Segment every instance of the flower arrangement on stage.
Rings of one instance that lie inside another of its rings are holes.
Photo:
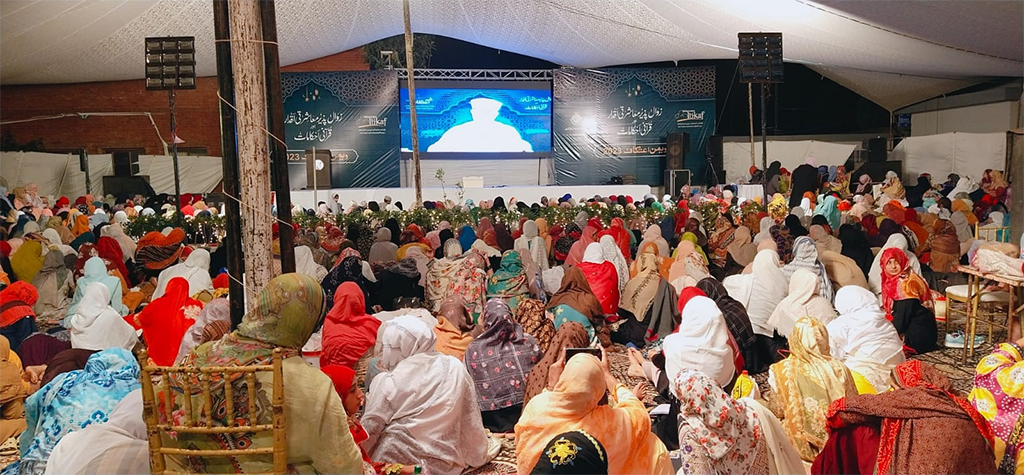
[[[674,208],[667,214],[652,208],[631,209],[620,206],[603,206],[589,204],[570,208],[548,207],[521,210],[516,208],[500,211],[476,207],[468,209],[464,207],[425,209],[419,208],[403,211],[365,211],[326,216],[305,214],[294,214],[291,220],[302,228],[310,229],[330,225],[345,229],[353,225],[370,234],[391,218],[395,218],[402,228],[414,223],[429,232],[446,220],[455,231],[465,225],[475,226],[481,217],[489,217],[496,223],[506,223],[512,231],[518,230],[521,219],[545,218],[550,226],[564,226],[573,221],[580,211],[586,211],[590,217],[596,217],[607,226],[613,218],[621,218],[624,222],[642,225],[641,230],[652,224],[658,223],[666,216],[673,214]],[[224,234],[225,218],[221,216],[194,217],[184,221],[183,227],[190,243],[206,243],[217,242]],[[167,227],[177,227],[174,216],[152,215],[132,217],[125,225],[125,232],[136,239],[151,231],[159,231]]]
[[[729,206],[728,210],[732,217],[735,225],[742,225],[744,224],[743,220],[745,216],[752,213],[756,215],[757,214],[764,211],[764,207],[752,200],[745,200],[742,204]]]
[[[180,226],[174,215],[163,215],[155,214],[146,216],[140,215],[131,218],[123,225],[125,233],[132,237],[137,239],[149,232],[162,230],[168,227],[181,227],[185,233],[187,242],[206,244],[219,242],[224,235],[225,217],[215,215],[184,218]]]

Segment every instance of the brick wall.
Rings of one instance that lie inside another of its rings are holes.
[[[168,96],[166,91],[146,91],[143,80],[70,84],[0,86],[0,121],[18,120],[41,116],[95,112],[150,112],[164,140],[170,143]],[[0,126],[0,134],[12,133],[17,142],[22,143],[41,138],[47,151],[66,151],[84,148],[91,154],[107,153],[114,149],[144,149],[146,154],[163,154],[163,147],[149,118],[144,116],[113,117],[91,116],[84,119],[74,116]],[[176,116],[178,135],[186,142],[179,147],[205,147],[209,155],[221,156],[219,115],[216,77],[197,78],[197,89],[176,92]],[[361,47],[351,50],[282,68],[282,72],[305,72],[367,70],[370,66],[364,61]]]

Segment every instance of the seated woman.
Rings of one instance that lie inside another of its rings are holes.
[[[316,470],[321,473],[362,473],[362,465],[359,450],[347,428],[347,417],[341,400],[336,394],[330,379],[319,370],[308,364],[299,355],[299,350],[308,339],[326,312],[324,293],[318,282],[310,276],[292,273],[275,277],[260,292],[237,329],[219,340],[203,344],[193,349],[181,364],[197,366],[245,366],[270,364],[275,347],[284,349],[285,357],[282,366],[284,381],[301,381],[301,384],[284,384],[288,462],[291,469],[302,471]],[[169,458],[169,466],[181,471],[237,472],[267,472],[271,467],[271,456],[259,455],[232,458],[218,457]],[[178,434],[178,444],[203,449],[216,449],[245,443],[254,448],[269,448],[273,443],[271,435],[265,432],[258,437],[247,434]],[[268,399],[257,399],[258,423],[267,424],[272,422]],[[192,407],[201,407],[203,394],[198,383],[192,382]],[[223,403],[223,392],[215,386],[225,384],[217,380],[213,389],[215,407]],[[259,373],[258,380],[262,387],[271,388],[270,373]],[[184,392],[184,382],[172,380],[171,391]],[[183,400],[175,397],[175,415],[183,414]],[[226,414],[217,412],[214,416],[221,425],[226,425]],[[245,385],[239,382],[235,384],[235,394],[243,394]]]
[[[549,370],[547,389],[536,396],[525,406],[519,422],[516,426],[516,460],[519,473],[528,473],[543,458],[547,444],[554,436],[570,430],[583,429],[606,448],[614,447],[607,455],[609,473],[670,474],[672,468],[665,445],[652,434],[650,417],[641,401],[612,375],[607,357],[602,351],[602,360],[588,354],[576,354],[566,362],[563,355]],[[607,404],[600,404],[606,392],[610,393]]]
[[[346,412],[349,430],[356,444],[360,444],[369,437],[360,422],[358,416],[359,411],[365,399],[363,391],[358,385],[355,371],[347,367],[335,365],[331,365],[320,368],[322,372],[331,378],[335,391],[341,399]],[[364,469],[363,473],[392,474],[414,474],[414,466],[407,467],[402,464],[391,464],[380,462],[374,463],[364,449],[360,447]]]
[[[463,360],[466,351],[473,340],[484,331],[484,325],[474,325],[462,298],[457,294],[450,297],[442,303],[437,315],[437,323],[434,328],[437,341],[434,349],[440,353],[458,358],[459,360]]]
[[[777,334],[774,329],[768,322],[776,307],[786,296],[788,289],[787,280],[780,267],[780,261],[778,253],[770,248],[759,251],[751,265],[752,273],[731,276],[722,281],[729,294],[745,307],[761,351],[761,361],[774,362],[779,358],[777,350],[785,346],[785,336]],[[770,239],[763,242],[770,244]]]
[[[944,219],[937,219],[932,227],[932,232],[927,240],[917,250],[917,255],[921,256],[926,252],[931,252],[929,266],[934,272],[943,273],[952,272],[955,266],[959,265],[961,255],[959,238],[955,227],[951,221]]]
[[[583,261],[577,266],[583,273],[594,295],[601,304],[605,317],[616,318],[619,305],[620,294],[618,286],[618,273],[614,264],[606,260],[602,253],[601,243],[592,243],[587,248],[584,254]]]
[[[189,282],[188,296],[194,295],[204,290],[212,292],[214,288],[209,273],[211,255],[206,249],[196,249],[190,253],[184,262],[164,269],[160,274],[152,299],[156,299],[162,296],[169,282],[175,278],[184,278]]]
[[[800,236],[795,239],[792,246],[793,252],[793,257],[791,261],[784,266],[782,270],[787,279],[791,279],[794,273],[800,269],[805,269],[813,273],[819,281],[817,293],[830,303],[834,297],[834,291],[825,267],[818,258],[818,251],[812,239],[807,236]]]
[[[68,433],[83,429],[91,424],[106,422],[111,411],[130,392],[139,388],[139,367],[133,355],[122,348],[112,348],[94,354],[89,357],[84,369],[65,373],[51,381],[25,400],[26,429],[20,436],[20,460],[4,469],[4,473],[40,474],[44,473],[51,452],[60,440]]]
[[[366,353],[374,347],[381,322],[376,318],[365,313],[365,304],[362,290],[353,282],[343,282],[334,293],[334,306],[327,314],[322,327],[322,351],[320,357],[320,366],[337,365],[355,369],[358,362]]]
[[[897,366],[893,371],[896,389],[878,394],[849,396],[833,403],[827,415],[830,432],[829,440],[812,466],[811,474],[833,474],[870,472],[904,474],[918,473],[939,474],[996,474],[992,432],[982,415],[969,403],[955,394],[951,383],[939,370],[918,360],[911,360]]]
[[[681,292],[684,288],[695,285],[699,281],[711,275],[708,269],[708,263],[702,249],[697,246],[696,242],[697,238],[693,233],[688,232],[683,234],[677,247],[674,252],[674,257],[668,272],[668,280],[677,292]]]
[[[761,362],[757,347],[757,339],[745,308],[737,301],[730,296],[722,283],[712,277],[707,277],[697,283],[696,288],[700,290],[709,298],[715,301],[716,305],[723,315],[729,331],[742,355],[744,362],[744,368],[751,374],[761,373],[768,364]]]
[[[497,433],[512,432],[522,410],[527,375],[541,357],[540,349],[532,336],[524,332],[522,327],[513,317],[508,305],[502,299],[492,298],[485,305],[483,316],[484,332],[469,345],[465,355],[465,365],[474,383],[485,428]]]
[[[507,251],[502,255],[501,265],[488,280],[487,287],[487,299],[499,298],[508,302],[509,307],[514,310],[521,300],[528,297],[529,289],[529,283],[519,251]]]
[[[55,446],[46,465],[45,474],[71,474],[82,475],[100,473],[150,473],[149,444],[147,438],[146,426],[143,417],[143,402],[141,389],[136,389],[124,397],[109,414],[109,421],[102,423],[93,423],[81,430],[68,433]]]
[[[91,283],[96,282],[100,282],[107,286],[110,292],[110,306],[117,310],[120,315],[125,316],[130,313],[128,309],[122,302],[122,290],[121,279],[114,276],[109,275],[106,266],[101,258],[95,256],[88,259],[84,265],[84,275],[76,283],[76,287],[74,296],[71,302],[68,306],[66,315],[69,316],[73,314],[78,303],[82,297],[86,286]]]
[[[175,362],[180,361],[194,348],[207,341],[218,339],[230,329],[230,305],[227,298],[216,298],[205,305],[197,317],[194,324],[187,330],[179,347]],[[217,331],[212,330],[217,327]]]
[[[823,324],[827,324],[836,318],[836,314],[830,302],[818,293],[820,280],[817,276],[805,269],[799,269],[792,276],[789,283],[789,293],[777,306],[770,316],[768,323],[781,335],[789,337],[793,330],[796,321],[805,317],[814,318]]]
[[[453,239],[444,244],[445,258],[430,261],[427,265],[425,284],[425,297],[428,310],[437,311],[441,303],[451,296],[459,293],[463,298],[472,315],[479,315],[482,309],[487,291],[488,278],[483,268],[483,258],[477,259],[478,254],[474,252],[464,253],[458,240]]]
[[[23,366],[18,354],[11,350],[9,341],[6,337],[0,336],[0,440],[5,441],[10,438],[18,435],[25,430],[26,425],[24,410],[24,402],[29,393],[28,384],[22,380]]]
[[[369,251],[368,261],[372,264],[379,262],[396,261],[398,246],[392,240],[392,233],[390,229],[386,227],[380,227],[374,235],[375,241]]]
[[[18,281],[0,290],[0,334],[8,339],[12,351],[18,351],[23,341],[37,331],[36,315],[32,309],[38,298],[38,293],[32,285],[23,281]]]
[[[147,345],[150,359],[156,364],[162,366],[172,365],[185,334],[194,323],[202,308],[201,302],[188,297],[189,284],[186,279],[178,277],[171,280],[164,295],[150,303],[135,318],[143,332],[142,336]]]
[[[904,345],[919,354],[931,351],[937,348],[937,327],[934,314],[932,294],[926,282],[912,269],[905,253],[899,248],[891,248],[883,251],[881,260],[884,264],[882,279],[882,307],[904,341]]]
[[[884,252],[891,248],[899,249],[908,260],[910,268],[918,275],[922,275],[920,263],[915,254],[909,250],[909,243],[906,237],[900,232],[895,232],[889,236],[879,251],[875,256],[868,274],[868,282],[871,289],[877,296],[881,296],[882,286],[882,269],[884,266],[882,259]]]
[[[1024,472],[1024,443],[1015,432],[1021,418],[1024,393],[1020,385],[1015,383],[1012,375],[1019,373],[1024,365],[1024,339],[1001,344],[988,356],[982,359],[978,364],[969,400],[991,426],[995,441],[994,452],[996,464],[1001,474],[1012,474]]]
[[[551,298],[547,305],[548,311],[552,313],[556,330],[566,322],[574,321],[582,325],[588,332],[588,341],[592,340],[595,335],[603,334],[607,331],[604,322],[604,315],[602,306],[591,290],[590,285],[582,271],[575,265],[566,270],[561,282],[561,287]]]
[[[469,468],[481,466],[490,460],[486,433],[483,426],[472,380],[463,363],[454,357],[439,354],[434,350],[436,337],[429,326],[414,316],[400,316],[384,324],[379,343],[382,350],[379,363],[383,371],[374,377],[366,401],[362,424],[368,435],[362,446],[373,460],[386,460],[407,465],[423,464],[428,473],[459,473]],[[450,442],[438,445],[439,440]]]
[[[804,474],[804,467],[797,452],[788,441],[777,418],[760,403],[750,398],[733,399],[711,378],[696,370],[688,369],[671,378],[672,391],[680,402],[681,415],[678,419],[678,434],[680,445],[681,467],[677,474],[693,475],[710,474],[722,475],[729,474]]]
[[[70,337],[72,348],[98,351],[114,347],[118,347],[131,351],[138,342],[136,331],[109,304],[109,291],[105,285],[101,283],[95,282],[88,285],[81,300],[76,308],[75,313],[68,318]]]
[[[844,364],[830,355],[829,336],[825,326],[816,319],[805,317],[797,321],[789,338],[790,356],[772,365],[769,374],[769,382],[776,396],[773,401],[784,415],[782,422],[789,440],[797,450],[804,461],[812,462],[828,440],[825,415],[830,404],[836,399],[857,394],[853,376]]]
[[[393,311],[399,308],[395,302],[400,299],[418,298],[422,300],[424,296],[424,288],[420,285],[421,271],[416,260],[412,257],[407,257],[380,271],[377,277],[379,282],[376,294],[372,296],[376,299],[374,303],[386,311]],[[415,251],[407,254],[411,256],[417,255]],[[424,262],[424,272],[426,267]]]
[[[864,288],[854,286],[842,287],[837,293],[835,305],[840,315],[827,325],[832,356],[841,361],[857,376],[863,377],[871,387],[858,390],[861,394],[887,391],[890,386],[890,375],[893,368],[904,361],[903,343],[892,324],[885,319],[885,314],[879,306],[878,301],[870,291]]]
[[[585,328],[577,322],[568,322],[561,325],[554,337],[548,349],[530,371],[527,377],[526,389],[524,395],[524,405],[528,404],[531,399],[539,394],[548,386],[548,374],[553,366],[562,356],[564,349],[569,348],[581,348],[588,347],[591,341]]]
[[[539,235],[539,228],[537,222],[532,220],[528,220],[522,223],[522,236],[515,240],[514,247],[515,250],[530,255],[533,261],[541,271],[545,270],[549,267],[548,258],[548,250],[544,238]]]

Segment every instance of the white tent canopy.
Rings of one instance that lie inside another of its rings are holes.
[[[412,27],[415,32],[437,34],[544,59],[567,66],[593,67],[661,61],[737,58],[737,32],[766,31],[783,32],[785,60],[808,65],[891,110],[924,99],[923,92],[938,94],[985,77],[1019,76],[1024,66],[1023,1],[951,1],[754,0],[418,0],[411,2]],[[0,5],[0,81],[4,84],[66,83],[134,79],[143,77],[143,39],[149,36],[196,35],[198,74],[215,75],[212,0],[4,0]],[[281,63],[287,65],[326,56],[403,32],[402,0],[293,0],[276,2]],[[913,76],[913,85],[893,91],[890,80],[873,79],[872,73]]]

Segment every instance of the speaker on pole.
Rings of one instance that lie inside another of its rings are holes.
[[[683,169],[685,164],[685,156],[689,148],[689,134],[680,132],[667,133],[666,162],[666,169],[674,170],[679,169]]]

